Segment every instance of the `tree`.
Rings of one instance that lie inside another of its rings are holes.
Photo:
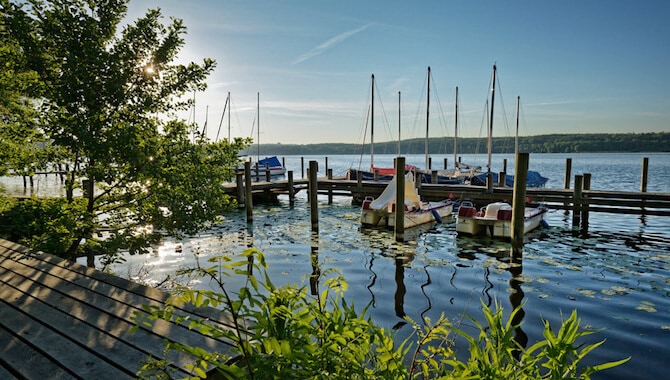
[[[185,95],[206,88],[205,80],[215,67],[214,60],[204,59],[202,63],[176,64],[175,60],[183,46],[186,29],[181,20],[173,18],[164,26],[160,9],[148,10],[145,16],[117,31],[117,27],[126,15],[128,0],[30,0],[24,3],[0,0],[7,31],[18,43],[26,59],[27,68],[36,72],[44,86],[41,98],[39,127],[71,166],[66,183],[68,199],[72,200],[75,191],[81,184],[86,205],[85,212],[72,216],[78,222],[71,232],[71,240],[65,256],[71,259],[85,250],[110,253],[127,248],[131,253],[146,252],[156,231],[174,235],[193,233],[207,225],[232,206],[232,201],[223,193],[222,183],[232,178],[239,151],[250,143],[246,140],[211,142],[198,132],[195,126],[177,117],[177,112],[188,108],[191,104]]]

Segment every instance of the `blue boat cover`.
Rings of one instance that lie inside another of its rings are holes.
[[[528,171],[526,185],[528,187],[543,187],[548,180],[549,179],[542,176],[538,172],[534,171]],[[472,177],[471,182],[472,185],[485,186],[487,173],[482,173]],[[506,186],[513,187],[514,185],[514,175],[506,175],[505,182]],[[493,179],[495,183],[498,183],[498,173],[493,173]]]
[[[265,166],[266,164],[270,167],[281,167],[282,165],[277,156],[271,156],[273,157],[268,157],[259,160],[259,166]]]

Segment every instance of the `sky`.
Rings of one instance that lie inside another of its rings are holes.
[[[136,20],[150,8],[160,7],[167,23],[170,16],[182,19],[187,29],[186,42],[179,59],[184,62],[200,62],[207,57],[216,60],[217,67],[207,81],[209,89],[195,94],[195,110],[182,116],[206,127],[211,139],[228,137],[228,116],[222,117],[228,91],[232,100],[230,130],[231,137],[251,137],[263,144],[361,143],[370,141],[371,74],[375,76],[374,141],[397,141],[399,132],[402,139],[425,137],[427,123],[430,137],[455,135],[455,87],[459,90],[458,137],[485,137],[493,64],[497,67],[493,136],[513,136],[516,123],[516,100],[520,97],[519,134],[670,132],[670,22],[670,1],[664,0],[459,1],[453,0],[400,1],[324,0],[130,0],[126,21]],[[427,67],[431,68],[429,109],[427,113]],[[260,131],[256,120],[259,111]]]

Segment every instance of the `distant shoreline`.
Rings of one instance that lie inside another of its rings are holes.
[[[519,137],[519,150],[532,153],[628,153],[651,152],[670,152],[670,133],[592,134],[556,134]],[[357,143],[279,144],[265,144],[255,145],[249,148],[248,154],[265,156],[276,155],[359,155],[363,153],[368,154],[370,150],[369,141],[364,145]],[[486,138],[458,138],[458,154],[472,154],[486,152]],[[449,137],[429,139],[429,153],[434,154],[454,154],[454,137]],[[416,138],[401,141],[401,153],[406,154],[425,154],[425,139]],[[514,151],[514,137],[493,137],[492,142],[492,153],[506,153]],[[398,141],[386,141],[384,142],[375,142],[374,150],[375,154],[396,154],[398,150]]]

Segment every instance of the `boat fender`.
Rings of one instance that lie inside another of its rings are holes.
[[[442,219],[437,210],[433,209],[431,211],[434,217],[438,223],[442,223]]]
[[[546,220],[542,219],[540,222],[541,226],[545,228],[548,228],[549,226],[548,222]]]

